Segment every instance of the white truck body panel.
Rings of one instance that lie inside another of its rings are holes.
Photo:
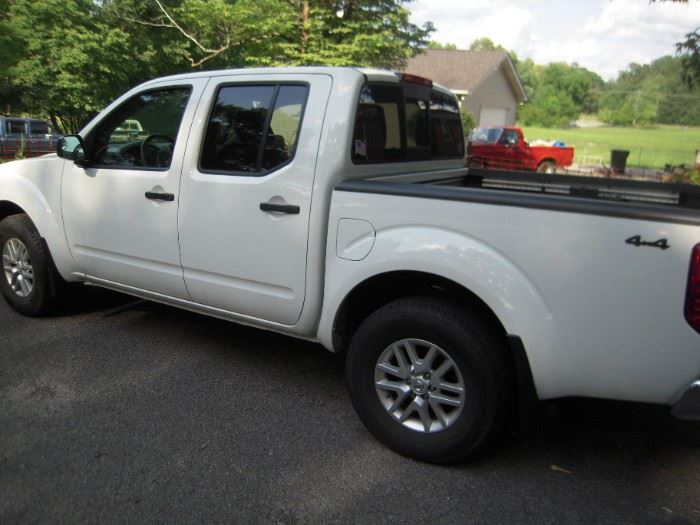
[[[26,212],[32,219],[48,245],[56,265],[63,278],[70,280],[77,280],[70,275],[76,270],[74,262],[67,245],[63,225],[60,199],[61,195],[61,175],[65,161],[54,154],[40,157],[0,164],[0,200],[14,204]]]
[[[330,345],[332,317],[351,289],[372,276],[392,271],[413,270],[444,276],[470,290],[492,309],[508,333],[522,337],[540,399],[570,396],[584,396],[625,399],[634,391],[634,400],[670,404],[700,372],[698,337],[682,316],[688,266],[688,255],[698,238],[698,226],[639,221],[580,214],[459,202],[335,191],[329,224],[336,226],[341,219],[354,218],[370,222],[377,233],[373,248],[367,257],[358,262],[338,258],[335,248],[335,228],[330,227],[326,266],[326,301],[320,329],[321,342]],[[670,250],[641,249],[625,243],[625,239],[640,233],[646,238],[670,238]]]
[[[84,137],[112,111],[135,94],[159,86],[190,85],[193,89],[180,129],[168,171],[86,169],[54,156],[0,165],[0,203],[9,202],[27,212],[47,244],[63,278],[80,279],[199,312],[318,341],[332,351],[335,319],[347,295],[369,278],[393,271],[413,271],[436,275],[461,285],[487,304],[508,334],[522,338],[539,397],[588,396],[671,404],[700,373],[700,338],[683,317],[689,253],[700,240],[699,226],[551,210],[333,190],[341,181],[382,176],[426,179],[461,169],[462,159],[357,165],[350,160],[356,102],[365,80],[398,83],[396,74],[349,68],[292,68],[206,72],[160,79],[135,88],[105,109],[81,132]],[[201,145],[216,90],[220,84],[287,81],[306,82],[311,88],[294,161],[260,178],[204,174],[197,168]],[[635,234],[647,239],[668,238],[669,250],[632,246],[624,241]],[[299,215],[278,215],[258,209],[261,202],[299,205]],[[153,202],[142,197],[146,191],[166,191],[175,195],[173,202]]]

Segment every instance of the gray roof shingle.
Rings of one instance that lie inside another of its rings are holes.
[[[405,72],[428,78],[453,90],[463,90],[472,91],[479,84],[493,71],[505,61],[509,66],[505,69],[512,69],[517,83],[513,88],[519,95],[522,88],[506,52],[502,51],[478,51],[435,49],[426,49],[425,52],[409,59]],[[523,92],[520,98],[524,98]],[[509,74],[509,79],[513,75]]]

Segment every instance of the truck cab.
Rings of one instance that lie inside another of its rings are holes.
[[[38,119],[0,116],[0,159],[13,159],[17,157],[32,157],[55,152],[57,141],[59,137],[47,121]]]

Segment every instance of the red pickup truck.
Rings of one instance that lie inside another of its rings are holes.
[[[472,167],[484,167],[498,169],[545,172],[550,173],[556,172],[556,168],[569,166],[573,163],[574,147],[529,145],[525,140],[521,129],[514,127],[495,127],[493,128],[476,128],[470,133],[467,152],[467,166]]]

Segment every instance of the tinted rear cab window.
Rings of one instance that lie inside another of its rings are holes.
[[[30,135],[48,135],[53,133],[48,123],[43,121],[30,121],[29,124],[30,132],[29,130]]]
[[[358,102],[352,147],[352,158],[354,163],[374,163],[425,160],[445,158],[461,158],[464,154],[461,118],[458,105],[453,97],[432,89],[412,85],[380,84],[368,83],[362,88]]]

